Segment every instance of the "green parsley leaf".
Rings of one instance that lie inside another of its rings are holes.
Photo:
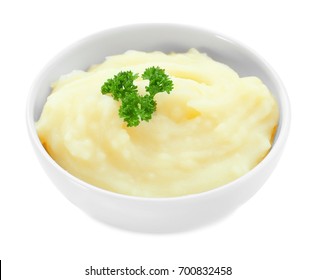
[[[168,76],[168,75],[165,74],[165,70],[158,67],[151,67],[146,69],[142,75],[143,80],[149,80],[149,84],[150,85],[146,86],[146,91],[150,93],[150,95],[154,95],[160,92],[166,92],[169,94],[173,88],[173,83]]]
[[[138,78],[138,74],[133,74],[133,72],[131,71],[126,71],[124,72],[120,72],[111,79],[109,79],[105,82],[101,88],[101,93],[104,94],[111,93],[113,97],[113,99],[117,101],[120,100],[124,99],[126,94],[133,94],[137,95],[138,94],[137,87],[132,83]]]
[[[119,109],[119,116],[126,122],[128,127],[137,126],[139,125],[141,121],[149,121],[156,110],[157,104],[153,97],[160,92],[166,92],[169,94],[173,88],[173,83],[166,73],[165,75],[165,70],[158,67],[150,67],[145,70],[142,76],[143,80],[149,80],[149,85],[145,87],[148,94],[144,95],[139,95],[137,88],[134,84],[134,81],[140,76],[130,71],[124,71],[120,72],[112,78],[108,79],[101,87],[101,94],[111,94],[114,100],[121,101],[121,105]]]
[[[139,98],[138,94],[126,94],[125,98],[122,99],[122,101],[121,105],[119,109],[119,116],[126,122],[128,127],[134,126],[138,126],[140,122],[139,113]]]
[[[152,114],[156,111],[157,103],[150,95],[145,95],[141,97],[139,101],[140,106],[139,109],[139,115],[141,119],[141,120],[148,121],[152,118]]]

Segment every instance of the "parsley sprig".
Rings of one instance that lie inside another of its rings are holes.
[[[101,87],[101,94],[111,94],[114,100],[121,101],[121,105],[119,109],[119,116],[126,122],[128,127],[137,126],[139,125],[141,121],[148,121],[152,118],[152,114],[156,111],[157,104],[153,97],[158,93],[163,92],[170,94],[173,88],[173,82],[165,72],[165,70],[158,67],[150,67],[145,70],[141,77],[145,80],[149,80],[149,85],[145,87],[147,94],[143,95],[139,95],[137,87],[133,82],[140,76],[130,71],[124,71],[120,72],[112,78],[108,79]]]

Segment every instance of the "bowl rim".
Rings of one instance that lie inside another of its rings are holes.
[[[26,102],[26,124],[29,137],[34,149],[39,151],[37,154],[41,156],[54,168],[65,176],[71,181],[75,183],[78,187],[105,195],[117,199],[123,199],[146,202],[158,202],[183,201],[203,198],[224,192],[234,187],[234,185],[242,183],[260,171],[263,167],[267,165],[276,158],[284,147],[289,133],[291,118],[291,113],[290,102],[285,88],[279,76],[267,61],[255,51],[248,46],[232,37],[212,30],[197,26],[174,23],[138,23],[136,24],[122,25],[96,32],[86,36],[67,46],[50,59],[38,74],[30,87]],[[47,152],[40,141],[36,131],[33,111],[36,97],[38,96],[36,89],[37,85],[40,81],[42,76],[58,59],[66,54],[73,49],[88,41],[100,36],[105,36],[110,33],[117,32],[121,32],[130,29],[139,29],[144,27],[153,28],[168,28],[172,27],[175,28],[188,29],[205,32],[218,39],[227,41],[232,44],[237,46],[253,56],[271,73],[275,83],[278,87],[278,91],[277,95],[280,101],[279,108],[280,113],[278,127],[278,135],[268,153],[256,166],[240,177],[226,184],[207,191],[185,195],[170,197],[147,197],[135,196],[113,192],[93,185],[82,180],[73,175],[60,166]]]

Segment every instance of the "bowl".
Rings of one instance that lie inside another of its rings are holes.
[[[110,29],[91,35],[68,47],[49,62],[47,66],[42,70],[31,88],[27,101],[26,119],[29,136],[36,155],[45,171],[52,181],[65,197],[75,205],[91,216],[100,221],[125,229],[144,232],[173,232],[191,229],[212,223],[226,216],[248,200],[259,190],[275,168],[284,147],[288,135],[290,122],[290,105],[285,89],[276,73],[262,58],[247,47],[237,41],[220,34],[211,31],[189,26],[173,24],[137,24]],[[280,112],[279,124],[271,150],[268,154],[258,165],[245,175],[234,181],[221,187],[203,193],[171,198],[148,198],[136,197],[114,193],[91,185],[71,175],[57,164],[46,151],[42,145],[36,132],[35,123],[39,118],[47,97],[50,93],[50,85],[62,75],[78,69],[86,70],[90,65],[103,62],[106,56],[120,54],[131,49],[143,51],[184,52],[191,48],[195,48],[228,65],[242,76],[258,76],[268,87],[277,100]]]

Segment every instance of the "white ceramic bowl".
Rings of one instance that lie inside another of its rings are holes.
[[[227,215],[245,202],[257,192],[269,176],[277,164],[288,135],[290,119],[290,107],[286,92],[279,78],[267,63],[255,53],[236,41],[221,35],[205,30],[188,26],[169,24],[138,24],[106,30],[90,36],[72,45],[56,56],[41,72],[32,86],[27,102],[27,125],[31,141],[37,156],[48,175],[62,193],[74,204],[90,215],[99,220],[122,228],[139,231],[156,232],[169,232],[189,229],[213,222]],[[252,75],[260,77],[276,97],[280,111],[280,120],[278,129],[272,149],[262,162],[244,176],[226,185],[203,193],[173,198],[144,198],[128,196],[110,192],[91,185],[76,178],[60,167],[49,155],[43,147],[36,133],[35,124],[39,117],[47,97],[50,93],[50,84],[62,75],[77,69],[87,69],[90,65],[103,62],[106,56],[122,53],[131,49],[146,51],[182,52],[194,48],[207,53],[215,59],[228,65],[237,71],[241,76]]]

